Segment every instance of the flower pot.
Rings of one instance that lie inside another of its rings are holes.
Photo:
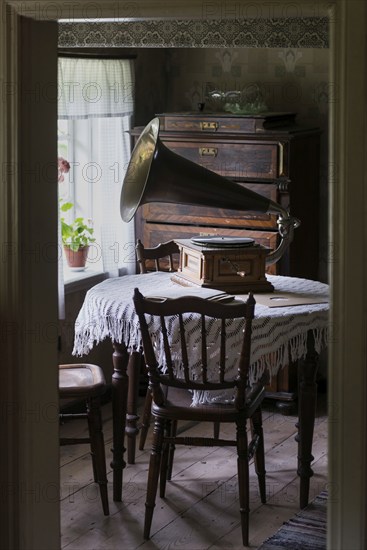
[[[67,262],[70,269],[77,271],[81,271],[85,269],[89,248],[89,246],[80,247],[77,251],[73,251],[69,246],[64,245],[64,249],[66,257]]]

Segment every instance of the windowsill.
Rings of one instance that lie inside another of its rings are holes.
[[[65,294],[87,289],[97,284],[102,281],[106,278],[106,274],[102,271],[98,270],[88,267],[83,271],[77,272],[72,271],[65,266],[63,275],[64,279],[64,284]]]
[[[87,266],[84,271],[72,271],[65,265],[63,274],[65,295],[81,290],[87,290],[93,286],[101,282],[107,278],[107,273],[99,269],[97,269]],[[118,270],[118,278],[127,274],[127,270],[121,266]]]

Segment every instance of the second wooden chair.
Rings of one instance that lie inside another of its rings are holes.
[[[146,273],[150,271],[177,271],[178,267],[179,246],[173,241],[168,241],[151,248],[146,248],[139,238],[136,245],[136,255],[139,266],[140,273]]]
[[[144,247],[143,243],[138,238],[136,246],[136,254],[140,272],[142,275],[151,271],[165,271],[172,272],[177,271],[179,263],[179,246],[173,241],[168,241],[159,244],[155,247],[151,248]],[[151,407],[152,399],[151,394],[147,389],[140,431],[139,450],[143,450],[144,448],[150,425],[151,419]],[[219,437],[220,423],[215,421],[214,426],[214,437]]]
[[[153,271],[167,271],[172,272],[177,271],[178,267],[179,246],[173,241],[168,241],[157,245],[156,247],[148,248],[144,246],[139,238],[136,244],[136,255],[140,273],[143,274]],[[139,449],[143,451],[145,444],[149,429],[151,417],[151,405],[152,401],[151,394],[147,389],[142,418],[142,423],[140,429]],[[145,374],[145,368],[143,364]]]

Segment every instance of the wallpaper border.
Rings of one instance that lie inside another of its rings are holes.
[[[137,47],[156,48],[160,47],[185,48],[236,48],[240,47],[257,48],[329,48],[329,19],[325,17],[297,18],[252,19],[198,20],[141,20],[126,22],[73,23],[65,22],[59,22],[59,47]]]

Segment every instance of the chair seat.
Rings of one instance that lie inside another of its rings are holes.
[[[78,401],[85,401],[85,412],[76,414],[72,413],[64,414],[60,415],[60,419],[66,418],[70,419],[83,417],[87,419],[88,427],[89,437],[60,437],[60,445],[74,445],[82,443],[89,443],[91,448],[94,481],[99,484],[101,498],[104,515],[109,515],[109,508],[107,486],[107,477],[101,409],[100,405],[101,401],[100,396],[105,392],[106,388],[105,380],[103,371],[98,365],[80,363],[78,364],[65,364],[59,365],[59,395],[61,399],[69,398],[73,398]]]
[[[61,398],[81,397],[80,398],[102,395],[105,391],[106,385],[103,371],[98,365],[81,363],[79,364],[70,364],[59,365],[59,393]]]
[[[152,414],[164,418],[175,418],[186,421],[203,420],[203,412],[205,415],[205,421],[212,422],[234,422],[242,413],[245,418],[251,416],[253,411],[256,410],[264,399],[265,387],[260,388],[255,395],[251,395],[251,399],[241,413],[231,404],[204,404],[197,406],[192,406],[192,394],[185,389],[170,387],[168,391],[167,398],[164,406],[159,406],[153,402],[152,405]]]

